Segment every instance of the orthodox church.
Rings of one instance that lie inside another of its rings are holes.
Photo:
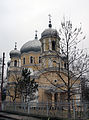
[[[59,72],[64,79],[67,80],[67,76],[65,71],[66,65],[66,59],[64,55],[60,52],[60,38],[59,34],[57,30],[52,28],[51,19],[49,19],[49,23],[48,28],[44,30],[41,34],[41,38],[39,40],[37,36],[37,30],[35,34],[35,39],[31,41],[26,42],[21,48],[19,52],[15,43],[15,48],[10,53],[10,62],[8,62],[8,76],[7,74],[8,81],[8,85],[10,84],[14,84],[13,76],[12,74],[18,73],[18,75],[21,74],[21,70],[24,68],[26,68],[30,69],[31,73],[31,77],[35,79],[35,80],[38,84],[38,102],[43,102],[41,101],[48,102],[57,102],[62,100],[66,98],[66,93],[63,93],[65,92],[61,90],[64,89],[66,89],[63,82],[58,75]],[[10,98],[11,97],[7,96],[7,100],[10,100]],[[58,53],[59,55],[56,54]],[[59,88],[63,88],[61,89]]]

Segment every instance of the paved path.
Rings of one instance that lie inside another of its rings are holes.
[[[0,117],[2,117],[12,120],[10,119],[15,120],[42,120],[40,118],[36,118],[25,116],[18,115],[12,114],[1,112],[0,113]]]
[[[12,120],[12,118],[10,119],[11,118],[1,117],[0,115],[0,120]]]

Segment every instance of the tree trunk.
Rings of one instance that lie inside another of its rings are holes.
[[[70,73],[69,66],[69,50],[68,46],[69,44],[68,43],[69,39],[67,42],[67,71],[68,75],[67,73],[68,81],[68,92],[67,90],[68,94],[68,119],[72,118],[71,117],[71,113],[70,102],[70,76],[69,71]],[[67,41],[67,38],[66,39]]]
[[[71,111],[70,98],[70,89],[68,89],[68,119],[71,119]]]

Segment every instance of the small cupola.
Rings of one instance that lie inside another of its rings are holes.
[[[21,54],[19,50],[17,50],[17,42],[15,42],[15,46],[14,50],[10,51],[10,55],[9,53],[10,57],[10,58],[15,57],[19,57],[19,59]]]

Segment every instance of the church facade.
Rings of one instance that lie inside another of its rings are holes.
[[[35,79],[35,80],[38,84],[38,96],[37,98],[38,102],[54,102],[65,101],[66,99],[66,92],[62,91],[62,89],[65,90],[65,85],[58,75],[60,73],[62,77],[66,82],[67,80],[67,75],[65,70],[66,66],[66,59],[60,51],[60,38],[59,34],[57,30],[52,28],[51,20],[49,20],[49,24],[48,28],[43,31],[41,35],[41,37],[38,41],[37,34],[36,32],[35,37],[35,39],[31,41],[26,42],[21,48],[19,52],[19,50],[17,50],[16,44],[14,50],[13,49],[10,53],[10,62],[8,62],[8,84],[12,84],[13,85],[15,81],[15,79],[13,79],[13,77],[16,72],[17,76],[21,74],[21,70],[24,68],[28,68],[31,72],[31,77]],[[10,100],[10,98],[11,97],[7,96],[7,100]],[[57,54],[58,52],[59,54],[59,55]],[[12,93],[13,95],[13,92]]]

